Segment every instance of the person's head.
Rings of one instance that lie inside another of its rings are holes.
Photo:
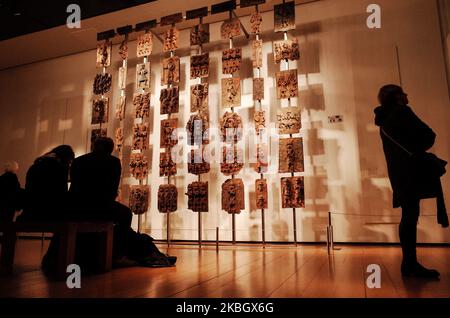
[[[114,149],[114,142],[111,138],[107,137],[100,137],[95,140],[93,148],[93,153],[101,155],[111,155]]]
[[[407,95],[400,86],[392,84],[391,84],[383,86],[379,91],[378,98],[378,100],[382,106],[387,106],[400,105],[404,106],[408,104],[409,102]]]
[[[4,168],[4,172],[7,172],[17,174],[19,170],[19,166],[17,162],[15,161],[9,161],[5,163]]]
[[[53,154],[60,163],[67,167],[69,167],[75,156],[74,152],[71,146],[67,145],[61,145],[49,151],[49,154]]]

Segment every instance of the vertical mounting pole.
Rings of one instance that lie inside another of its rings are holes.
[[[166,227],[167,243],[168,247],[170,247],[170,211],[169,213],[168,211],[166,220],[167,222]]]
[[[219,227],[216,227],[216,251],[218,254],[219,250]]]
[[[232,213],[232,243],[233,245],[236,244],[236,236],[235,219],[235,213]]]
[[[201,213],[203,212],[197,212],[198,214],[198,242],[200,249],[202,246],[202,222]]]
[[[296,247],[298,242],[297,239],[297,229],[296,214],[296,210],[297,209],[293,208],[293,224],[294,238],[294,242]]]
[[[261,209],[262,225],[262,238],[263,248],[265,248],[265,216],[264,211],[265,213],[264,209]]]

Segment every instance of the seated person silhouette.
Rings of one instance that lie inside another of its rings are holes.
[[[121,165],[120,160],[112,155],[114,144],[112,138],[98,137],[95,142],[91,153],[76,158],[72,163],[70,175],[71,182],[70,195],[73,219],[92,222],[99,221],[109,221],[114,223],[113,263],[114,267],[131,266],[163,267],[175,265],[176,257],[166,255],[160,252],[149,235],[137,233],[131,228],[132,212],[128,207],[116,201],[121,177]],[[84,246],[89,246],[93,234],[82,235],[86,238],[84,243],[80,243]],[[89,261],[89,253],[85,253],[84,258]],[[88,247],[82,249],[87,251]]]
[[[24,191],[21,187],[17,175],[19,168],[18,162],[7,162],[5,165],[4,175],[3,173],[0,177],[0,223],[5,222],[14,222],[15,213],[23,208],[24,195]]]

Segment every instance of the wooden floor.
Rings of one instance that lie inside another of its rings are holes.
[[[441,271],[441,279],[437,281],[429,281],[417,279],[402,279],[399,270],[401,255],[399,247],[381,246],[342,246],[329,257],[325,246],[280,246],[263,248],[259,246],[247,246],[223,247],[217,254],[214,247],[180,246],[172,247],[168,252],[179,257],[178,265],[173,268],[131,268],[115,270],[109,273],[95,276],[82,277],[82,288],[69,290],[64,282],[56,282],[48,280],[39,269],[42,252],[39,240],[20,240],[17,247],[15,275],[7,277],[0,277],[0,297],[193,297],[278,297],[282,298],[305,297],[450,297],[450,248],[442,247],[427,247],[419,248],[419,257],[426,266],[433,267]],[[366,288],[366,269],[368,264],[379,264],[381,268],[381,289]],[[167,252],[166,246],[160,245],[161,250]]]

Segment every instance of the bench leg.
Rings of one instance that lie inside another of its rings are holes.
[[[107,231],[102,233],[100,241],[99,248],[100,253],[98,261],[99,261],[98,266],[99,270],[103,272],[107,272],[111,270],[112,266],[112,261],[113,239],[113,226],[111,226]]]
[[[76,228],[72,225],[67,226],[67,230],[61,233],[61,238],[59,246],[58,256],[57,271],[57,279],[65,279],[67,275],[67,266],[74,263],[75,258],[76,236]]]
[[[0,269],[1,273],[11,274],[13,270],[14,259],[15,253],[15,248],[17,239],[17,235],[15,231],[4,231],[2,239],[2,243],[0,259]]]

